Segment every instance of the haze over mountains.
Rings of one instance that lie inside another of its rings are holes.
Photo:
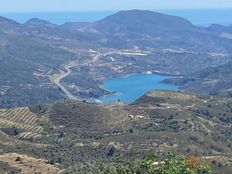
[[[60,26],[38,19],[31,19],[24,24],[20,24],[12,20],[2,17],[0,20],[0,55],[0,59],[1,107],[22,106],[32,104],[57,101],[65,98],[64,94],[52,83],[49,77],[60,72],[69,61],[75,61],[79,62],[78,68],[91,68],[95,73],[94,78],[86,71],[85,77],[87,76],[86,82],[81,82],[77,84],[84,92],[74,94],[82,98],[87,98],[91,97],[96,98],[101,96],[105,93],[100,88],[103,79],[133,73],[140,73],[148,70],[157,71],[167,74],[186,76],[187,79],[193,73],[209,68],[219,66],[225,64],[231,61],[230,57],[232,41],[232,33],[231,26],[226,27],[218,25],[213,25],[207,28],[199,27],[193,25],[188,21],[182,18],[149,11],[132,10],[130,11],[122,11],[93,23],[67,23]],[[104,53],[111,49],[117,50],[146,51],[150,53],[146,55],[146,59],[142,64],[139,58],[127,55],[127,60],[131,68],[123,69],[121,73],[111,68],[114,66],[122,66],[123,63],[121,55],[115,62],[111,62],[104,56],[96,62],[103,70],[95,69],[95,66],[88,66],[84,63],[86,58],[91,59],[92,54],[89,49]],[[65,79],[63,83],[68,87],[74,81],[79,81],[76,72],[76,77],[70,76]],[[221,82],[222,78],[217,81],[218,91],[222,90]],[[94,90],[91,84],[98,79],[97,86]],[[103,69],[108,69],[111,74],[105,74]],[[205,91],[194,89],[194,91],[207,92]],[[85,80],[79,74],[80,80]],[[108,68],[102,64],[107,63]],[[13,100],[11,96],[15,96]]]
[[[232,68],[232,26],[213,25],[209,27],[203,27],[195,26],[185,19],[179,17],[162,14],[150,11],[132,10],[122,11],[98,21],[91,23],[76,22],[57,25],[35,18],[22,24],[0,16],[0,109],[0,133],[0,172],[28,173],[50,171],[50,173],[64,172],[69,173],[80,173],[95,172],[98,165],[96,161],[112,162],[116,154],[123,155],[127,160],[154,150],[157,154],[170,149],[180,153],[193,153],[198,155],[213,166],[214,173],[227,174],[231,171],[232,134],[231,129],[232,117]],[[104,105],[95,103],[96,99],[113,93],[102,88],[104,80],[140,73],[155,73],[171,75],[171,79],[165,80],[164,83],[176,84],[182,92],[163,91],[161,90],[148,92],[131,104],[126,104],[118,102]]]

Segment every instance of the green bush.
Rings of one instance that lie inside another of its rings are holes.
[[[201,160],[194,156],[178,156],[172,153],[167,154],[160,158],[157,158],[155,155],[151,154],[143,158],[136,159],[129,161],[121,159],[118,159],[113,162],[109,163],[102,163],[98,165],[98,171],[95,173],[102,174],[209,174],[210,172],[210,167],[206,164],[204,164]]]

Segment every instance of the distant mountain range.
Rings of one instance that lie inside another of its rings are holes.
[[[24,24],[20,24],[4,17],[0,17],[0,109],[0,133],[0,173],[37,173],[42,172],[57,173],[61,172],[72,173],[95,173],[99,162],[111,162],[115,159],[120,160],[122,155],[127,160],[144,154],[151,151],[159,154],[165,151],[172,150],[181,154],[197,154],[206,162],[213,166],[214,173],[227,174],[231,173],[232,161],[232,97],[232,56],[232,26],[213,25],[209,27],[198,27],[193,25],[188,21],[182,18],[149,11],[132,10],[119,12],[94,23],[67,23],[63,25],[57,25],[38,19],[31,19]],[[132,74],[150,72],[170,75],[171,79],[165,80],[164,83],[170,83],[178,85],[181,91],[176,92],[159,90],[148,92],[134,102],[129,104],[117,102],[104,105],[88,102],[113,92],[102,89],[103,80]],[[82,101],[63,101],[69,99],[66,91]]]
[[[46,21],[38,19],[32,19],[23,24],[20,24],[12,20],[2,17],[0,19],[0,87],[1,91],[0,106],[6,107],[17,106],[47,102],[51,102],[64,99],[66,97],[51,82],[48,77],[60,72],[64,64],[72,60],[77,60],[83,63],[83,57],[90,57],[88,50],[108,50],[136,49],[141,51],[147,51],[151,53],[145,61],[151,61],[144,64],[131,58],[126,60],[135,62],[137,69],[139,65],[145,71],[149,65],[154,72],[156,67],[159,72],[175,75],[183,75],[187,79],[197,72],[208,68],[210,72],[212,67],[223,65],[231,61],[232,45],[232,26],[213,25],[209,27],[197,27],[187,20],[179,17],[162,14],[150,11],[134,10],[122,11],[107,17],[99,21],[91,23],[84,23],[80,22],[72,23],[67,23],[63,25],[56,25]],[[123,74],[141,72],[135,68],[131,68]],[[100,79],[106,78],[106,74],[99,71],[96,76]],[[101,95],[98,88],[92,96]],[[198,88],[193,90],[207,93],[207,90],[198,90]],[[90,87],[90,80],[87,80],[89,83],[82,88]],[[223,90],[223,84],[219,86],[218,91]],[[111,78],[115,72],[110,70]],[[94,78],[91,74],[88,78]],[[185,90],[185,84],[181,89]],[[217,79],[220,84],[221,79]],[[20,95],[15,93],[20,91]],[[70,86],[69,82],[65,82]],[[222,73],[221,77],[224,77]]]

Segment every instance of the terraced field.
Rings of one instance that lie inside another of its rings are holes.
[[[206,160],[215,170],[215,174],[226,174],[231,173],[232,161],[231,155],[232,149],[232,99],[228,98],[214,97],[167,91],[153,91],[146,94],[132,104],[112,103],[108,105],[103,105],[89,104],[85,102],[70,101],[51,105],[40,105],[27,108],[18,108],[6,110],[0,110],[0,167],[6,168],[9,171],[16,171],[21,168],[20,164],[14,162],[16,156],[12,157],[8,152],[12,154],[23,155],[35,161],[34,165],[38,159],[44,159],[42,166],[48,169],[45,163],[55,165],[59,164],[60,168],[66,170],[66,173],[86,173],[95,171],[96,164],[96,160],[105,161],[110,161],[115,154],[119,154],[125,156],[126,158],[140,155],[152,151],[158,154],[164,151],[171,150],[181,154],[196,154]],[[43,172],[43,169],[37,166],[36,171]],[[32,165],[30,161],[25,161],[25,165]],[[83,164],[86,168],[84,172],[82,171]],[[25,171],[31,171],[26,166]]]
[[[43,127],[39,125],[39,121],[38,117],[27,108],[23,107],[24,108],[19,108],[6,110],[4,109],[0,110],[0,134],[5,136],[8,137],[12,137],[20,139],[27,139],[36,138],[40,137],[42,132],[43,132]]]

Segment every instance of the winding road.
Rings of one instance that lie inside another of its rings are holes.
[[[78,98],[69,92],[69,91],[66,87],[61,84],[61,80],[70,75],[72,71],[71,68],[74,67],[79,66],[75,63],[71,63],[73,64],[68,63],[70,64],[64,65],[65,72],[61,70],[60,69],[60,74],[56,74],[52,76],[49,76],[50,80],[57,86],[58,86],[58,88],[62,90],[65,95],[66,95],[68,99],[73,100],[80,100],[82,99]],[[104,53],[98,53],[97,55],[93,56],[93,59],[82,64],[82,66],[84,65],[88,65],[97,61],[103,56],[107,56],[112,54],[127,55],[145,56],[147,54],[135,52],[125,52],[117,50],[118,51],[112,51]]]
[[[60,76],[59,76],[53,80],[54,84],[56,84],[66,95],[70,100],[79,100],[76,96],[72,95],[61,83],[60,81],[66,77],[72,72],[70,68],[75,67],[76,66],[66,66],[64,67],[66,71],[67,72],[59,71],[61,72]]]

